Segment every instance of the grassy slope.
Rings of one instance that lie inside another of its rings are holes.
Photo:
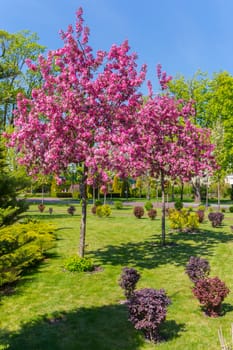
[[[2,298],[0,304],[1,315],[0,322],[0,349],[7,348],[17,350],[120,350],[152,350],[156,346],[145,341],[139,332],[135,331],[127,319],[126,307],[119,302],[125,298],[118,282],[122,267],[132,266],[139,270],[142,276],[137,288],[151,287],[156,288],[164,288],[172,301],[168,311],[167,319],[161,331],[167,341],[157,347],[161,350],[187,350],[220,349],[217,333],[220,326],[228,336],[233,314],[233,277],[232,273],[233,257],[233,235],[228,227],[233,224],[233,214],[225,214],[224,226],[213,230],[207,221],[201,226],[204,232],[193,235],[178,234],[168,235],[168,241],[176,244],[163,247],[159,246],[160,234],[160,220],[151,221],[146,217],[139,220],[133,217],[131,208],[115,211],[110,218],[96,218],[91,213],[88,217],[87,242],[87,256],[92,256],[96,263],[103,268],[101,272],[81,274],[63,272],[63,261],[70,255],[76,252],[79,238],[79,228],[80,210],[79,206],[74,217],[66,215],[66,206],[53,205],[55,213],[50,217],[47,210],[42,214],[38,213],[37,207],[31,205],[28,215],[55,222],[59,228],[57,246],[40,266],[23,277],[14,294]],[[191,255],[206,257],[210,262],[212,276],[218,275],[232,291],[224,302],[225,315],[217,319],[211,319],[203,315],[196,299],[192,296],[191,283],[184,271],[184,267]]]

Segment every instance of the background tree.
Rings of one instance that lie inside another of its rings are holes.
[[[138,90],[144,80],[146,68],[144,65],[138,74],[136,67],[136,55],[129,52],[130,48],[127,41],[118,46],[114,44],[108,52],[98,51],[94,57],[92,49],[88,43],[89,32],[88,28],[83,26],[82,9],[77,12],[76,28],[69,26],[67,32],[60,32],[65,44],[62,48],[48,53],[47,57],[40,56],[37,65],[28,62],[31,69],[40,73],[42,77],[42,86],[32,90],[31,98],[27,98],[23,94],[18,95],[15,125],[15,130],[10,137],[10,145],[20,150],[19,161],[26,166],[30,174],[36,174],[41,171],[46,174],[53,173],[58,175],[67,168],[69,163],[74,163],[82,167],[82,177],[80,185],[80,190],[82,202],[82,211],[79,252],[80,256],[84,256],[86,226],[87,180],[97,173],[106,174],[105,170],[111,170],[124,176],[127,171],[125,164],[129,155],[128,145],[129,131],[135,123],[135,114],[142,104],[142,97]]]
[[[152,87],[149,82],[149,98],[142,108],[139,112],[138,117],[140,126],[138,130],[138,147],[135,147],[135,151],[134,158],[137,164],[142,163],[141,168],[145,172],[149,172],[150,176],[155,177],[160,179],[162,194],[162,244],[165,245],[165,181],[168,179],[174,179],[179,178],[185,180],[189,179],[195,175],[201,175],[209,169],[210,172],[215,164],[212,153],[213,151],[213,146],[210,141],[210,132],[208,129],[200,128],[193,123],[193,116],[195,112],[191,103],[179,100],[167,93],[163,93],[159,95],[153,95]],[[172,78],[167,76],[165,72],[161,72],[161,66],[159,66],[157,71],[162,91],[166,90],[168,81]]]
[[[14,115],[12,112],[16,105],[16,97],[19,92],[23,92],[27,97],[31,92],[33,87],[40,85],[41,76],[37,73],[26,69],[25,61],[28,58],[36,60],[39,54],[43,52],[45,48],[37,43],[38,39],[37,35],[28,31],[23,31],[13,34],[11,34],[2,30],[0,32],[0,129],[5,130],[7,124],[13,124],[14,119]]]

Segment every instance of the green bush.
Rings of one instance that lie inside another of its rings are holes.
[[[233,213],[233,206],[230,206],[229,208],[229,212],[232,213]]]
[[[78,272],[93,271],[94,267],[92,260],[90,258],[80,257],[76,255],[70,257],[65,261],[64,266],[65,269],[71,272]]]
[[[0,286],[1,286],[7,283],[11,283],[19,279],[22,271],[28,267],[35,264],[44,258],[46,251],[54,246],[55,235],[54,234],[55,227],[48,224],[37,222],[33,222],[29,220],[28,223],[20,223],[5,227],[0,230]]]
[[[97,206],[96,209],[96,215],[100,217],[107,217],[111,215],[111,209],[109,205],[105,204],[106,205]]]
[[[204,211],[205,211],[206,207],[203,205],[199,205],[197,208],[197,210]]]
[[[95,201],[95,206],[97,207],[103,205],[102,201],[98,199]]]
[[[118,209],[119,210],[123,208],[123,203],[120,201],[115,201],[114,204],[115,209]]]
[[[183,207],[183,202],[180,200],[176,200],[174,204],[175,209],[177,210],[181,210]]]
[[[151,210],[152,208],[153,210],[153,205],[151,201],[147,201],[144,206],[144,207],[146,210],[147,211]]]
[[[191,211],[191,213],[188,209],[184,208],[180,210],[173,209],[169,211],[169,219],[171,228],[174,229],[182,231],[192,231],[196,229],[198,229],[199,225],[198,217],[196,213]]]

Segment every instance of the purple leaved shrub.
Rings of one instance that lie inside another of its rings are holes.
[[[225,284],[225,283],[221,281],[218,277],[213,277],[215,278],[210,278],[202,279],[198,280],[193,289],[193,293],[197,298],[202,306],[206,314],[207,315],[211,317],[217,317],[221,315],[222,303],[222,302],[229,292],[229,290]]]
[[[187,263],[185,272],[187,273],[191,281],[195,283],[199,280],[205,278],[209,275],[210,270],[210,266],[208,261],[199,257],[195,257],[191,256],[188,263]]]
[[[144,214],[144,208],[141,206],[135,206],[133,210],[134,215],[138,218],[140,219]]]
[[[134,268],[130,268],[126,267],[122,269],[122,273],[119,282],[119,284],[124,291],[124,293],[127,299],[129,299],[131,298],[136,287],[136,285],[138,281],[140,278],[140,274]]]
[[[208,216],[208,219],[211,221],[212,227],[217,227],[221,226],[222,222],[224,218],[224,214],[220,212],[210,212]]]
[[[138,330],[142,330],[146,338],[154,342],[158,342],[162,339],[159,334],[159,328],[161,324],[165,321],[167,312],[167,307],[170,303],[170,300],[163,289],[157,290],[150,288],[146,288],[139,290],[135,291],[132,296],[128,301],[127,305],[129,314],[129,320],[134,326]]]

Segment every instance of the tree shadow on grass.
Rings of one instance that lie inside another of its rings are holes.
[[[142,334],[134,329],[127,319],[127,310],[125,305],[107,305],[107,306],[87,308],[81,308],[76,311],[67,312],[54,312],[53,314],[40,316],[26,324],[22,324],[21,329],[17,332],[9,332],[5,330],[0,330],[0,348],[4,348],[15,350],[110,350],[135,350],[140,349],[145,340]],[[165,337],[170,340],[179,336],[180,331],[183,330],[183,325],[179,325],[174,321],[167,321],[164,325],[162,332]]]
[[[203,257],[212,255],[217,244],[221,243],[225,243],[233,241],[233,235],[221,232],[222,231],[214,231],[205,230],[192,234],[175,234],[170,236],[169,240],[165,246],[161,246],[159,236],[152,236],[150,239],[139,242],[133,242],[123,243],[119,245],[108,245],[95,251],[89,251],[89,254],[94,257],[98,264],[106,264],[128,266],[128,265],[137,267],[151,269],[161,265],[170,263],[179,266],[185,265],[191,256],[201,256]]]

